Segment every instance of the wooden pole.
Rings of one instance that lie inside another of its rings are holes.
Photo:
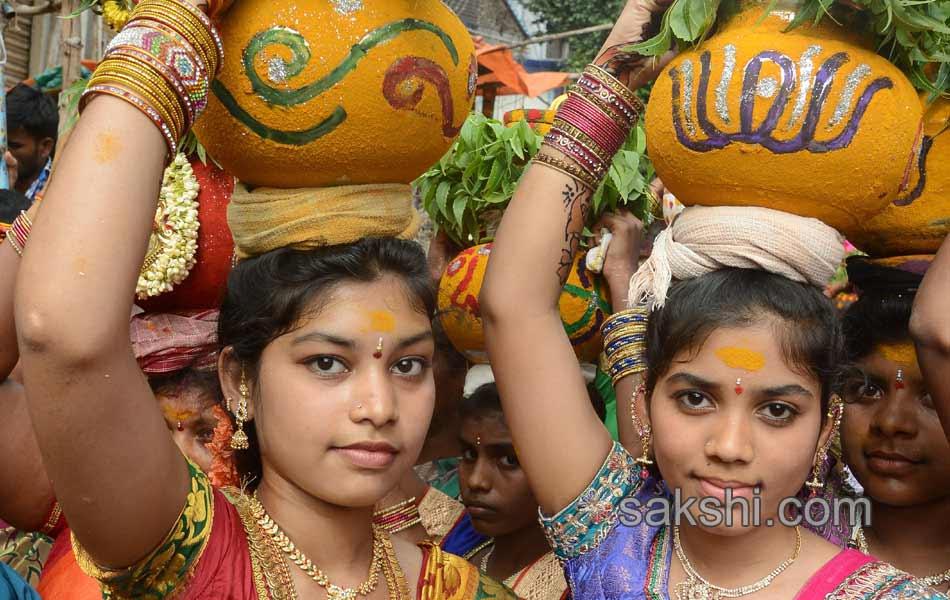
[[[81,28],[81,17],[70,17],[80,6],[82,0],[62,0],[60,13],[62,28],[61,42],[63,91],[68,90],[81,76],[82,43]],[[60,122],[65,123],[67,119],[65,101],[65,94],[60,94]]]
[[[491,50],[492,52],[507,49],[511,49],[563,39],[585,34],[609,30],[613,28],[613,23],[603,24],[570,31],[552,34],[543,35],[507,45],[502,45]]]

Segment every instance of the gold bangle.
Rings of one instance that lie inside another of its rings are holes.
[[[581,182],[592,191],[596,190],[600,186],[596,179],[574,163],[569,162],[541,152],[534,157],[533,161],[565,174]]]
[[[553,124],[553,128],[560,130],[571,137],[597,150],[596,154],[603,159],[608,153],[598,142],[581,130],[560,117],[556,117]],[[609,163],[610,161],[604,161]]]
[[[112,49],[109,54],[110,58],[129,60],[140,64],[144,67],[160,73],[166,82],[175,92],[185,109],[189,123],[193,123],[195,119],[194,104],[190,99],[189,91],[178,75],[168,66],[164,64],[158,59],[141,48],[133,45],[122,45]]]
[[[151,91],[140,84],[136,79],[124,75],[108,73],[100,75],[91,80],[89,84],[90,88],[97,85],[109,85],[118,86],[132,93],[156,112],[169,129],[173,138],[178,141],[182,138],[183,134],[181,130],[158,98],[153,95]]]
[[[132,15],[130,23],[143,20],[157,22],[175,31],[178,35],[186,40],[199,53],[209,72],[216,73],[218,66],[217,48],[212,34],[203,23],[186,10],[178,11],[173,9],[179,8],[175,2],[164,3],[152,0],[140,3]],[[163,6],[156,6],[156,4],[170,7],[174,10],[166,11]]]
[[[648,370],[646,367],[631,367],[617,374],[611,378],[613,385],[615,386],[624,378],[631,375],[638,375]]]
[[[181,140],[183,133],[181,125],[168,110],[164,103],[134,77],[116,73],[109,73],[101,75],[90,81],[90,87],[98,85],[111,85],[120,87],[132,93],[156,112],[168,128],[176,142]]]
[[[140,83],[147,85],[155,92],[156,96],[162,96],[167,102],[167,107],[172,110],[177,109],[175,114],[185,115],[184,101],[163,74],[144,62],[132,58],[126,55],[120,55],[110,58],[105,69],[105,73],[118,72],[137,77]]]
[[[8,232],[6,239],[17,254],[21,257],[23,256],[23,249],[15,239],[15,237]]]
[[[612,331],[608,336],[604,337],[602,342],[605,349],[619,339],[623,337],[637,335],[641,335],[645,336],[647,329],[623,329]]]
[[[628,358],[643,358],[646,349],[645,344],[641,346],[633,346],[608,357],[608,360],[612,365]]]
[[[602,68],[594,64],[590,64],[585,69],[586,72],[619,96],[635,111],[642,116],[644,107],[642,102],[635,92],[618,80],[611,74]]]
[[[174,123],[178,132],[182,137],[187,129],[188,123],[179,97],[169,86],[161,75],[150,69],[141,67],[131,62],[127,63],[118,62],[113,58],[99,76],[120,76],[126,78],[141,89],[149,94],[153,100],[159,101],[161,108],[169,115],[175,118]]]

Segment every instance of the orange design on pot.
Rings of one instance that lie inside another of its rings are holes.
[[[445,332],[455,348],[471,362],[482,365],[488,362],[484,347],[483,325],[480,316],[479,296],[491,251],[491,243],[465,249],[450,262],[440,282],[438,301],[439,312]],[[579,359],[584,362],[594,362],[602,350],[601,327],[605,318],[611,314],[609,289],[603,279],[586,270],[586,253],[578,253],[560,298],[559,305],[562,322]]]
[[[908,164],[913,156],[921,119],[921,110],[916,91],[904,74],[844,28],[827,20],[817,27],[803,26],[783,34],[795,12],[781,7],[763,19],[764,3],[752,3],[723,25],[719,33],[698,48],[680,54],[656,81],[646,114],[648,150],[660,178],[684,205],[761,206],[819,219],[849,236],[865,221],[897,198]]]
[[[211,155],[242,181],[251,185],[290,188],[373,183],[410,183],[447,151],[473,105],[477,70],[472,39],[459,19],[439,0],[391,0],[361,3],[342,3],[336,0],[299,0],[295,2],[243,0],[234,4],[218,21],[225,48],[225,62],[209,97],[209,106],[194,128]]]

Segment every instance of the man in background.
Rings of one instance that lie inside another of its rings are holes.
[[[18,161],[18,179],[14,187],[16,191],[24,195],[32,202],[42,195],[48,181],[57,139],[59,120],[57,105],[53,98],[31,87],[22,84],[13,88],[7,95],[7,122],[9,151]]]

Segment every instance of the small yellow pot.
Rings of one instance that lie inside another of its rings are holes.
[[[465,249],[449,264],[441,280],[438,297],[439,311],[444,330],[455,348],[471,362],[481,365],[488,362],[484,346],[483,328],[480,314],[479,295],[491,252],[491,243]],[[559,301],[561,318],[579,360],[583,362],[595,362],[602,349],[600,329],[606,317],[611,314],[609,289],[603,279],[586,270],[584,253],[579,251]]]

